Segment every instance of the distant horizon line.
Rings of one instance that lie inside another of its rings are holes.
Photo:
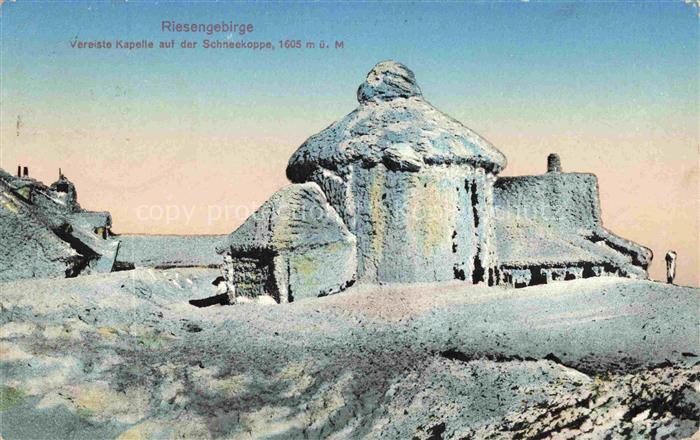
[[[229,235],[228,233],[214,234],[200,234],[196,233],[192,234],[185,234],[163,233],[162,234],[156,233],[143,233],[125,232],[120,233],[112,233],[112,236],[117,237],[126,235],[155,236],[222,236]]]

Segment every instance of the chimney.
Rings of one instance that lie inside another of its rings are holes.
[[[676,274],[676,269],[677,253],[672,250],[667,252],[665,258],[666,262],[667,274],[667,283],[673,285]]]
[[[23,175],[24,177],[28,177],[29,175],[29,170],[27,166],[24,166],[23,171]]]
[[[547,172],[550,173],[560,173],[561,171],[561,161],[559,156],[555,153],[552,153],[548,155],[547,162]]]
[[[17,168],[17,177],[21,177],[21,165],[18,165]]]

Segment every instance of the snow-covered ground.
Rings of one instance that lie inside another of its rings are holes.
[[[123,234],[116,237],[121,242],[117,261],[133,263],[137,267],[174,267],[193,266],[208,267],[217,266],[222,263],[222,257],[216,253],[215,249],[218,244],[225,239],[227,235],[167,235]]]
[[[515,290],[472,286],[459,283],[381,286],[358,285],[341,294],[284,305],[246,305],[195,308],[186,301],[212,295],[218,270],[197,268],[162,270],[144,269],[55,280],[30,280],[0,284],[0,432],[3,439],[290,438],[547,438],[553,431],[570,438],[635,437],[688,437],[697,431],[700,389],[698,359],[698,290],[649,282],[610,278],[580,280]]]

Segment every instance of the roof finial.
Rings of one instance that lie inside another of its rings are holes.
[[[368,74],[365,82],[360,85],[357,93],[358,101],[363,104],[370,101],[381,102],[385,102],[398,98],[421,97],[422,93],[416,81],[414,73],[403,64],[390,60],[378,63],[374,67]]]

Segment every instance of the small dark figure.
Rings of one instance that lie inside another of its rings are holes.
[[[18,165],[17,168],[17,177],[21,177],[21,165]]]
[[[235,288],[234,291],[233,302],[231,301],[231,297],[229,294],[229,288],[223,276],[218,276],[212,283],[217,289],[217,295],[202,299],[198,299],[190,300],[189,303],[197,307],[206,307],[214,305],[227,305],[235,303]]]
[[[674,283],[674,279],[676,274],[676,267],[677,253],[671,250],[667,253],[665,257],[667,273],[667,283],[672,284]]]
[[[24,177],[28,177],[29,175],[29,170],[27,166],[26,165],[23,169],[23,175]]]

